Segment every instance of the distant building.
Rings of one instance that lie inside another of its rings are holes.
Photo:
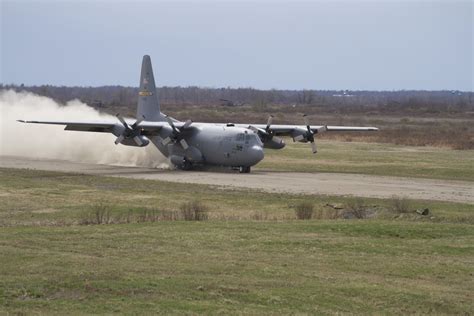
[[[345,90],[344,92],[343,90],[341,94],[334,94],[331,96],[336,97],[353,97],[356,95],[350,94],[349,90]]]

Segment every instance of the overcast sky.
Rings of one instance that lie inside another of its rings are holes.
[[[253,87],[263,89],[346,89],[355,90],[444,89],[473,90],[473,1],[356,1],[308,2],[255,0],[246,2],[228,1],[119,2],[109,1],[1,1],[1,82],[31,85],[50,84],[72,86],[126,85],[137,86],[142,55],[151,54],[157,85],[164,86]]]

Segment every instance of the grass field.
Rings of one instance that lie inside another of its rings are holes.
[[[322,314],[347,313],[398,313],[468,314],[473,312],[473,282],[474,232],[472,225],[419,223],[376,221],[316,221],[244,222],[239,221],[197,222],[174,221],[143,224],[105,225],[58,227],[10,227],[1,229],[0,286],[0,301],[3,311],[34,313],[169,313],[234,313],[267,314],[315,313]]]
[[[207,205],[210,219],[221,220],[251,220],[255,218],[271,220],[286,220],[295,218],[295,205],[304,201],[314,202],[316,210],[329,212],[333,209],[325,205],[342,205],[354,203],[354,198],[333,196],[297,195],[259,192],[254,190],[224,190],[205,185],[185,184],[147,180],[139,180],[17,169],[0,169],[0,226],[33,225],[64,225],[75,224],[88,217],[96,206],[105,205],[113,217],[121,221],[125,216],[138,217],[145,212],[178,211],[182,203],[198,199]],[[450,222],[467,222],[474,223],[473,205],[447,202],[413,200],[408,203],[411,210],[423,208],[429,208],[434,217],[431,221]],[[389,210],[392,206],[392,200],[361,198],[358,203],[363,204],[368,208],[379,212],[379,217],[392,218],[400,214],[391,214]],[[403,218],[413,214],[401,214]]]
[[[27,170],[0,169],[0,310],[9,313],[85,314],[90,313],[140,313],[185,314],[210,313],[277,314],[394,313],[473,314],[474,284],[474,206],[465,204],[422,201],[409,201],[409,211],[401,214],[390,211],[393,200],[365,199],[358,201],[376,212],[376,216],[364,219],[316,219],[303,221],[295,219],[294,206],[303,201],[313,201],[316,210],[330,211],[326,204],[352,205],[354,199],[326,196],[312,196],[273,194],[238,190],[217,190],[213,187]],[[197,198],[208,207],[208,221],[158,220],[139,220],[144,212],[179,211],[181,204]],[[92,215],[97,205],[105,205],[110,212],[111,225],[81,225],[82,220]],[[411,210],[426,207],[430,209],[430,216],[416,215]],[[131,220],[123,220],[131,214]]]
[[[287,146],[281,150],[266,150],[265,159],[257,165],[257,169],[285,171],[316,172],[341,172],[410,177],[474,181],[474,150],[455,151],[447,148],[433,147],[416,147],[385,144],[334,141],[328,140],[316,140],[318,145],[318,151],[317,155],[312,155],[309,144],[299,143],[293,143],[291,139],[286,139]]]

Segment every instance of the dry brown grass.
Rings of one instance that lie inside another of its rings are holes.
[[[395,127],[381,128],[378,132],[365,134],[361,133],[356,134],[354,133],[326,133],[321,137],[325,139],[329,139],[347,141],[372,142],[379,143],[390,143],[398,145],[415,146],[430,146],[451,148],[457,150],[470,150],[474,149],[474,128],[465,126],[468,123],[459,123],[452,127],[440,126],[435,128],[426,126],[416,127]]]
[[[314,204],[310,202],[306,201],[302,201],[295,206],[295,214],[297,219],[303,220],[307,220],[312,218],[314,210]]]
[[[367,217],[368,213],[367,207],[364,204],[364,200],[360,198],[354,198],[347,201],[346,205],[346,209],[348,213],[347,215],[352,216],[357,219],[363,219]]]
[[[112,222],[111,217],[110,206],[106,204],[101,202],[101,203],[94,204],[91,208],[91,211],[90,211],[86,213],[83,219],[81,219],[79,223],[82,225],[89,225],[94,224],[98,225],[105,224],[109,224]]]
[[[303,113],[310,115],[313,124],[361,126],[377,126],[380,130],[374,133],[325,133],[319,136],[324,139],[333,139],[347,141],[357,141],[383,143],[390,143],[399,145],[418,146],[430,146],[445,147],[460,150],[474,149],[474,116],[470,114],[456,113],[429,113],[377,112],[365,113],[355,108],[352,113],[348,108],[344,114],[313,106],[299,106],[295,108],[283,105],[269,105],[264,108],[256,110],[251,106],[232,108],[208,105],[170,105],[165,108],[169,114],[183,120],[191,118],[195,121],[209,122],[264,123],[270,114],[275,115],[274,124],[303,124],[302,117]]]
[[[180,207],[180,212],[183,219],[187,221],[201,221],[209,219],[208,214],[208,210],[207,206],[200,201],[194,200],[194,201],[183,203]]]
[[[411,210],[411,208],[409,200],[405,198],[395,197],[393,197],[390,201],[389,209],[393,212],[398,214],[403,213],[409,213]]]

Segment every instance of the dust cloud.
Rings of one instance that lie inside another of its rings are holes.
[[[151,143],[145,147],[132,147],[114,144],[115,135],[107,133],[64,131],[64,126],[19,123],[15,120],[49,120],[54,121],[59,120],[72,121],[97,120],[117,122],[117,118],[111,115],[102,113],[77,100],[70,101],[64,105],[60,104],[49,98],[40,96],[27,92],[16,92],[12,90],[0,90],[0,155],[21,156],[32,158],[43,158],[67,160],[78,162],[159,168],[168,168],[167,159]]]

